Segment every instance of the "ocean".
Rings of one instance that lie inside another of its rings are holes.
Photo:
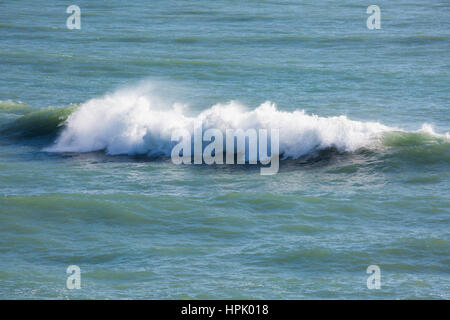
[[[357,1],[199,1],[160,0],[144,1],[59,1],[26,0],[0,2],[0,299],[450,299],[450,5],[447,1],[379,0],[381,29],[367,28],[368,4]],[[173,129],[190,127],[197,119],[209,128],[279,128],[280,166],[276,175],[260,175],[260,164],[174,164],[171,159]],[[72,14],[65,11],[71,4],[80,7],[80,29],[68,29],[66,21]],[[69,288],[67,268],[78,265],[80,289]],[[368,266],[378,266],[380,288],[370,288]]]

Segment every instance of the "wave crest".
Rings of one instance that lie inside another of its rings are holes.
[[[377,122],[366,122],[350,120],[346,116],[322,117],[306,114],[302,109],[291,112],[278,110],[275,104],[267,101],[251,111],[235,100],[224,104],[217,104],[192,117],[186,105],[175,103],[166,103],[156,95],[140,88],[122,90],[89,101],[82,105],[68,117],[64,129],[54,144],[44,150],[50,152],[87,152],[103,150],[110,155],[126,154],[131,155],[141,154],[169,156],[175,143],[171,141],[171,133],[177,129],[185,129],[192,133],[195,122],[202,121],[203,129],[217,128],[225,132],[226,129],[280,129],[280,153],[285,158],[296,158],[322,150],[332,148],[342,152],[352,152],[362,148],[376,148],[381,145],[394,145],[404,138],[398,135],[390,138],[386,133],[401,132],[401,130],[383,125]],[[433,137],[439,136],[448,140],[448,136],[436,135],[430,127],[425,127],[417,134]]]

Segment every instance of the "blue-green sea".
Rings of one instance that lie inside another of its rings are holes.
[[[450,299],[450,3],[443,0],[356,1],[232,0],[73,1],[7,0],[0,2],[0,299]],[[260,165],[177,165],[171,162],[171,131],[201,118],[211,127],[280,128],[280,172],[269,176],[260,175]],[[366,8],[373,3],[380,7],[381,29],[368,30]],[[80,266],[82,288],[70,290],[66,285],[68,266]],[[366,268],[376,264],[381,270],[381,289],[368,289]],[[81,28],[69,30],[66,25],[68,5],[80,6]]]

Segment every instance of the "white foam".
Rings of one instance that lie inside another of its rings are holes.
[[[426,123],[422,125],[421,129],[420,129],[415,132],[419,133],[423,133],[431,136],[437,138],[448,140],[450,139],[450,133],[448,132],[447,132],[444,134],[440,134],[435,132],[433,126],[430,124]]]
[[[224,131],[228,129],[280,129],[280,153],[287,157],[297,158],[318,150],[333,147],[341,151],[354,151],[363,147],[371,148],[377,145],[382,133],[394,129],[376,122],[352,121],[345,116],[331,117],[322,117],[306,114],[302,109],[291,112],[277,110],[275,104],[267,101],[252,111],[235,101],[224,104],[217,104],[195,116],[187,116],[187,106],[176,103],[166,103],[155,94],[138,86],[137,88],[121,90],[103,97],[90,100],[79,107],[67,120],[65,128],[53,146],[44,150],[50,152],[86,152],[104,150],[110,155],[127,154],[145,154],[154,155],[159,154],[169,156],[175,142],[171,142],[171,135],[174,129],[186,129],[192,132],[195,121],[202,121],[204,128],[218,128]]]

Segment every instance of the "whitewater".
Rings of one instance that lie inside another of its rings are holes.
[[[146,154],[152,156],[169,156],[175,143],[171,139],[172,133],[177,130],[187,130],[192,134],[195,123],[202,123],[204,131],[210,128],[220,129],[223,133],[227,129],[278,129],[280,133],[280,154],[285,158],[298,158],[321,150],[333,148],[341,152],[353,152],[362,148],[376,148],[382,146],[383,133],[403,131],[398,128],[389,127],[377,122],[366,122],[350,120],[347,116],[323,117],[308,114],[303,110],[296,110],[291,112],[278,110],[274,103],[267,101],[252,110],[237,101],[216,104],[195,116],[189,115],[189,106],[182,103],[165,103],[164,98],[157,95],[154,84],[138,84],[135,88],[121,89],[101,97],[92,99],[78,107],[63,124],[64,128],[54,144],[43,150],[47,152],[89,152],[103,150],[110,155],[131,155]],[[435,133],[430,125],[425,124],[417,131],[436,137],[448,139],[448,133],[443,135]]]

